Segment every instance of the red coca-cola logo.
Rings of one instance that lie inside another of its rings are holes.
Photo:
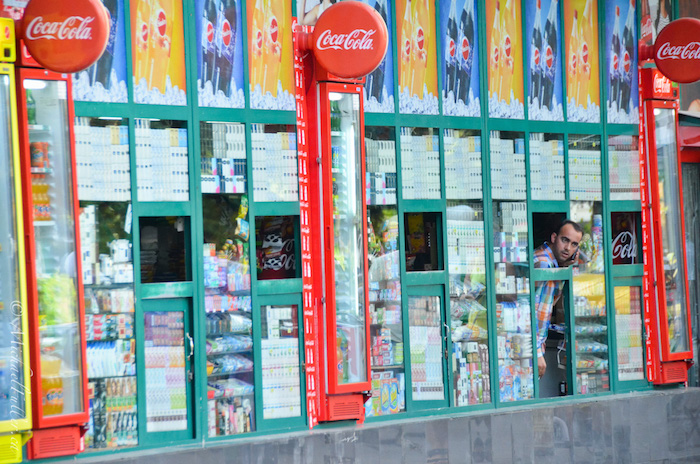
[[[368,5],[355,0],[347,0],[334,4],[325,10],[319,18],[314,29],[312,39],[314,55],[316,59],[325,70],[341,78],[353,78],[363,76],[373,71],[383,60],[387,50],[388,42],[388,33],[386,25],[383,19],[376,10]],[[411,49],[411,44],[404,44],[404,52],[409,53]],[[419,31],[417,46],[422,49],[423,45]]]
[[[664,76],[660,74],[655,74],[653,81],[653,90],[655,94],[671,94],[671,80]]]
[[[534,64],[539,66],[541,58],[539,49],[535,48],[534,53]]]
[[[550,68],[553,66],[554,60],[554,56],[553,51],[551,46],[547,46],[546,48],[545,61],[547,67]]]
[[[404,56],[409,56],[411,51],[411,44],[410,39],[406,39],[404,42],[404,45],[402,49]]]
[[[76,0],[69,2],[50,0],[29,0],[20,27],[21,35],[29,52],[38,63],[48,69],[59,72],[77,72],[90,66],[101,56],[109,40],[109,13],[99,0]]]
[[[456,53],[456,47],[455,43],[453,39],[450,39],[448,45],[448,52],[450,57],[454,57]]]
[[[623,55],[623,68],[625,73],[629,73],[631,66],[631,59],[630,55],[626,50]]]
[[[612,61],[612,65],[614,70],[617,71],[619,66],[619,59],[617,54],[613,54]]]
[[[614,239],[612,243],[613,253],[613,260],[630,261],[630,264],[633,264],[637,255],[637,248],[636,237],[629,231],[622,231]]]
[[[232,36],[232,31],[230,22],[228,20],[224,20],[223,24],[222,25],[222,40],[225,47],[227,47],[231,44]]]
[[[504,42],[504,53],[507,58],[511,58],[512,49],[510,36],[506,35]]]
[[[659,70],[673,81],[684,83],[689,83],[700,79],[700,40],[700,20],[695,18],[681,18],[670,23],[660,32],[654,44],[654,60]]]
[[[493,49],[492,53],[492,57],[494,65],[498,64],[500,57],[500,50],[498,46],[494,46]]]
[[[207,28],[206,37],[209,44],[213,43],[214,37],[214,27],[212,23],[211,22],[207,22]]]
[[[148,41],[149,33],[149,29],[148,25],[144,21],[142,24],[141,22],[140,34],[140,38],[143,43],[147,43]]]
[[[575,72],[578,65],[578,57],[576,53],[574,52],[573,51],[570,55],[570,66],[573,72]]]
[[[258,30],[256,34],[255,41],[255,46],[257,50],[261,50],[263,45],[263,36],[262,31]]]
[[[167,17],[163,9],[158,9],[156,16],[156,28],[160,36],[165,36],[167,28]]]
[[[461,51],[463,59],[466,61],[468,60],[471,53],[471,46],[469,41],[465,36],[462,40],[461,47]]]
[[[279,33],[278,24],[276,17],[273,16],[270,21],[269,32],[271,41],[274,43],[278,42],[278,37]]]
[[[425,37],[423,28],[419,26],[416,36],[416,41],[417,47],[420,51],[424,49],[425,41]]]
[[[11,31],[8,25],[4,29],[4,33],[5,39],[9,39],[11,36]]]
[[[589,54],[588,46],[586,42],[584,42],[582,46],[582,50],[581,55],[582,64],[588,64]]]

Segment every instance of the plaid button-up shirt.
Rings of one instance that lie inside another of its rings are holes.
[[[551,321],[551,316],[553,308],[561,296],[564,288],[565,281],[553,280],[547,281],[537,281],[535,287],[535,300],[537,331],[537,357],[544,357],[545,345]],[[559,268],[558,263],[548,243],[545,243],[534,251],[534,268],[547,269]]]

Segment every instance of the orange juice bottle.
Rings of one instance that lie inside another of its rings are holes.
[[[579,24],[580,32],[579,57],[579,81],[577,102],[587,108],[588,106],[588,99],[590,95],[591,62],[594,57],[591,57],[590,50],[594,40],[593,33],[592,0],[587,0],[585,6],[581,23]]]
[[[149,89],[156,88],[165,94],[166,88],[166,77],[168,74],[171,50],[173,21],[173,0],[153,0],[153,7],[151,11],[150,30],[149,43],[150,65],[148,80],[149,84]]]
[[[578,97],[579,75],[579,67],[578,57],[579,41],[578,11],[574,9],[574,13],[569,44],[567,70],[567,98],[575,102]]]
[[[503,13],[501,15],[502,24],[501,29],[502,38],[501,43],[501,50],[502,56],[500,62],[501,74],[499,96],[500,100],[510,103],[511,90],[514,70],[514,40],[517,40],[517,35],[514,0],[507,0],[505,6]]]
[[[148,79],[147,72],[149,60],[149,48],[151,5],[151,0],[139,0],[137,6],[136,19],[136,23],[134,31],[134,42],[135,46],[133,59],[135,79],[137,83],[143,78]]]
[[[410,90],[410,77],[412,74],[411,64],[412,60],[412,42],[413,28],[411,10],[411,0],[406,0],[406,6],[402,23],[400,42],[400,56],[399,67],[400,71],[399,90],[400,92],[405,89]]]
[[[261,79],[262,75],[261,71],[263,67],[262,52],[264,40],[263,28],[264,20],[263,0],[256,0],[255,7],[253,12],[251,34],[249,45],[249,68],[250,74],[249,79],[252,89],[258,84],[262,87],[262,83]]]
[[[266,16],[264,26],[263,65],[263,83],[262,88],[264,94],[270,92],[274,98],[277,96],[277,92],[282,51],[282,36],[285,32],[285,14],[286,2],[277,0],[267,0]]]
[[[430,25],[431,19],[429,12],[428,0],[414,0],[412,7],[413,9],[413,43],[412,47],[413,57],[411,84],[411,95],[416,95],[422,99],[425,85],[425,76],[428,58],[428,46],[432,34]]]
[[[499,98],[499,93],[501,77],[500,60],[501,62],[501,33],[500,2],[496,2],[496,7],[493,26],[490,32],[491,36],[489,52],[489,95],[497,99]]]

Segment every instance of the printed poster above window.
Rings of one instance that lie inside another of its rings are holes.
[[[526,0],[526,45],[528,65],[528,114],[530,120],[563,121],[562,69],[561,18],[559,10],[560,4],[558,0]]]
[[[637,37],[635,24],[636,20],[635,0],[615,0],[605,2],[605,12],[606,64],[608,72],[606,76],[607,90],[607,114],[609,123],[618,123],[639,124],[638,107]]]
[[[196,23],[198,78],[198,97],[199,107],[243,108],[245,104],[244,91],[242,44],[241,29],[242,31],[240,0],[196,0],[195,8],[198,18]]]
[[[109,39],[105,51],[97,62],[85,70],[73,74],[73,97],[77,101],[127,103],[128,99],[127,84],[125,23],[124,0],[102,0],[110,15],[110,28]]]
[[[139,103],[173,105],[187,105],[185,71],[183,21],[182,3],[177,0],[130,0],[130,5],[132,41],[131,39],[134,92],[134,102]]]
[[[564,2],[565,34],[565,47],[567,51],[566,73],[567,77],[567,117],[569,121],[596,123],[600,122],[600,71],[598,61],[599,52],[598,33],[598,0],[568,0]]]
[[[499,118],[520,119],[524,118],[524,103],[522,48],[521,2],[517,0],[486,0],[486,16],[487,34],[488,66],[489,116]]]
[[[480,116],[481,111],[480,100],[480,94],[478,34],[478,18],[476,4],[476,0],[451,0],[441,2],[440,19],[442,58],[440,65],[442,69],[442,92],[443,114],[453,116]]]

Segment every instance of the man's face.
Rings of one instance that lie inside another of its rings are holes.
[[[578,249],[582,236],[582,232],[577,232],[571,224],[567,224],[560,230],[559,234],[555,233],[552,233],[550,245],[554,255],[560,267],[566,267],[573,264],[573,258]]]

